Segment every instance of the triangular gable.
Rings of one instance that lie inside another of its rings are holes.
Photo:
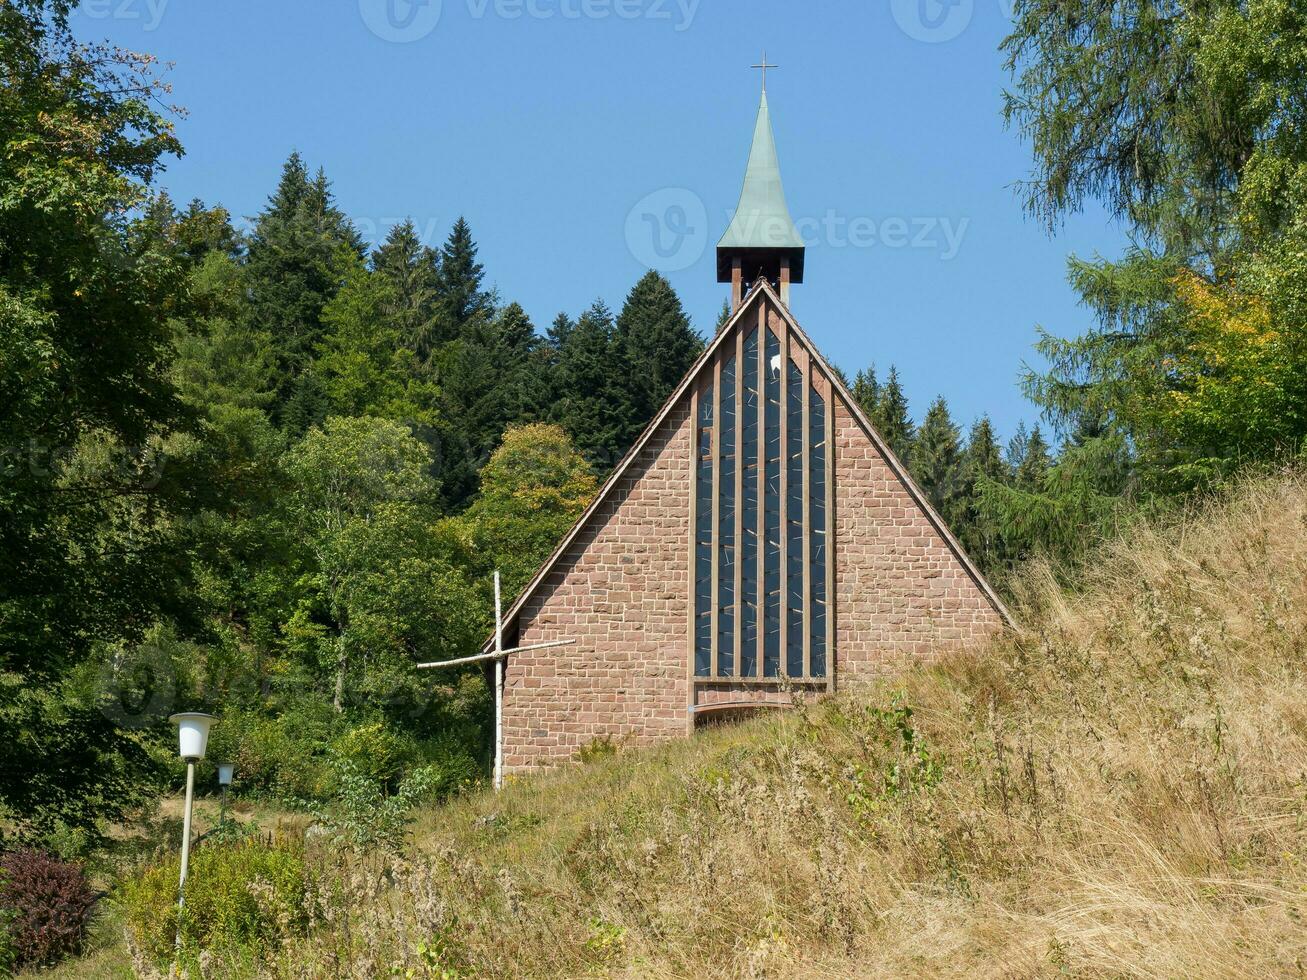
[[[605,482],[595,497],[504,615],[505,628],[513,623],[553,569],[604,504],[648,443],[712,360],[726,338],[734,334],[748,312],[766,297],[784,319],[830,383],[847,410],[866,434],[916,504],[1005,623],[1012,627],[1014,620],[1005,605],[937,513],[926,496],[874,427],[842,381],[766,280],[758,282],[725,325],[717,333]],[[488,651],[495,645],[493,635],[485,641],[482,649]]]

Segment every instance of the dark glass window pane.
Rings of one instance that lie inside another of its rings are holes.
[[[756,328],[747,333],[743,341],[743,374],[741,444],[738,463],[742,469],[741,499],[742,535],[739,552],[741,564],[741,593],[739,605],[741,647],[739,676],[757,676],[758,609],[759,601],[758,561],[759,553],[758,527],[759,507],[759,421],[758,332]]]
[[[695,612],[694,651],[696,676],[709,676],[711,668],[711,636],[712,510],[713,506],[712,487],[713,454],[712,429],[714,410],[714,386],[711,380],[700,394],[698,417],[696,421],[696,516],[695,539]]]
[[[786,422],[787,430],[787,495],[785,510],[785,532],[787,536],[787,559],[785,596],[787,604],[786,673],[793,678],[804,675],[803,652],[804,623],[803,570],[805,559],[803,541],[804,503],[804,469],[802,416],[804,379],[796,364],[791,360],[787,366],[786,386],[787,390]]]
[[[826,404],[814,388],[810,394],[810,450],[809,469],[811,480],[809,496],[811,564],[810,573],[812,605],[809,621],[811,652],[811,672],[813,677],[824,677],[826,673],[826,618],[827,614],[826,575],[828,552],[828,535],[826,497]]]
[[[780,628],[781,578],[780,559],[781,521],[780,478],[781,470],[781,430],[780,425],[781,357],[779,340],[770,329],[766,332],[764,401],[764,457],[765,461],[764,530],[763,624],[764,674],[772,678],[780,674]]]
[[[736,368],[735,359],[733,355],[722,362],[719,400],[719,430],[721,446],[719,453],[718,544],[718,631],[717,642],[719,675],[731,677],[734,673],[735,606],[735,574],[736,544],[734,532],[735,522],[735,481],[736,467],[735,424]]]

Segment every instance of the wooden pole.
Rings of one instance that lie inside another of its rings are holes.
[[[496,791],[502,789],[503,769],[503,692],[504,680],[503,633],[500,572],[496,569],[494,577],[495,619],[495,646],[496,654],[494,679],[495,729],[495,746],[493,784]]]
[[[445,661],[419,664],[415,665],[415,669],[435,669],[455,666],[459,666],[494,660],[502,660],[514,654],[560,647],[576,644],[576,639],[567,639],[516,647],[509,649],[498,650],[482,654]]]

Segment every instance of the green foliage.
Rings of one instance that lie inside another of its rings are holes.
[[[970,430],[960,464],[960,482],[955,531],[966,551],[987,571],[996,567],[1004,555],[1001,537],[1002,525],[980,510],[978,500],[978,487],[984,480],[1006,484],[1010,482],[1012,475],[1000,452],[995,431],[988,417],[983,417],[974,423]]]
[[[332,742],[330,752],[335,759],[349,767],[350,771],[386,789],[395,789],[405,771],[417,756],[418,748],[414,741],[381,722],[372,722],[351,728]]]
[[[959,428],[953,421],[945,400],[942,395],[932,403],[913,444],[910,467],[914,477],[945,521],[956,527],[961,517],[962,475],[962,454]]]
[[[10,910],[0,909],[0,977],[6,977],[11,976],[18,959],[18,955],[11,930],[15,914]]]
[[[892,695],[888,708],[866,703],[855,707],[842,720],[859,742],[864,762],[854,763],[846,775],[848,786],[845,799],[852,809],[865,818],[869,818],[902,797],[931,790],[944,777],[942,764],[914,724],[912,707],[906,703],[906,693],[898,691]]]
[[[299,153],[292,153],[284,165],[278,188],[258,218],[249,239],[245,266],[246,322],[249,328],[272,339],[278,371],[274,417],[295,435],[326,417],[327,400],[314,373],[314,359],[328,332],[322,312],[362,262],[363,250],[359,236],[345,215],[335,206],[327,179],[321,170],[312,180]]]
[[[587,764],[604,759],[610,758],[616,755],[619,749],[618,742],[611,735],[600,735],[581,746],[577,753],[577,760],[582,764]]]
[[[459,217],[441,251],[439,267],[439,300],[441,339],[446,341],[459,339],[469,323],[489,315],[493,306],[492,298],[482,287],[484,272],[482,265],[477,262],[477,247],[472,237],[470,227],[463,217]]]
[[[907,399],[903,391],[896,367],[891,366],[888,376],[883,385],[878,385],[875,392],[875,401],[869,414],[870,420],[897,458],[906,465],[910,465],[916,434],[909,412]],[[864,377],[862,390],[864,397],[870,394],[870,390],[874,377],[874,373],[869,377]]]
[[[301,844],[283,838],[249,839],[234,845],[200,846],[191,853],[184,910],[180,916],[183,958],[193,958],[207,950],[257,956],[273,948],[280,939],[305,931],[311,914],[307,904],[310,879]],[[162,967],[172,960],[178,923],[177,894],[180,858],[172,856],[121,883],[116,894],[131,945],[148,961]]]
[[[630,387],[630,416],[623,440],[625,445],[632,445],[647,423],[661,407],[703,350],[703,339],[694,331],[679,298],[670,283],[659,273],[651,270],[643,276],[631,290],[616,321],[616,335],[623,352],[627,374],[625,381]]]
[[[338,759],[333,762],[335,792],[324,805],[305,804],[320,828],[336,843],[362,853],[380,849],[398,851],[406,844],[413,817],[412,811],[422,801],[453,789],[449,784],[449,775],[434,767],[424,767],[414,770],[401,781],[393,793],[388,793],[383,785],[364,772],[351,760]]]
[[[1097,506],[1083,507],[1088,484],[1109,482],[1118,460],[1124,461],[1140,499],[1190,494],[1250,463],[1289,457],[1307,438],[1304,385],[1306,312],[1300,301],[1307,278],[1301,235],[1307,187],[1307,141],[1302,136],[1307,100],[1301,80],[1307,69],[1307,12],[1287,0],[1220,1],[1208,4],[1142,3],[1127,11],[1103,0],[1073,8],[1047,0],[1021,0],[1015,8],[1015,28],[1004,43],[1016,86],[1007,96],[1007,115],[1032,141],[1037,166],[1027,186],[1027,205],[1051,226],[1088,196],[1097,196],[1132,229],[1137,244],[1118,260],[1071,258],[1068,276],[1098,324],[1072,340],[1043,333],[1037,347],[1050,369],[1026,372],[1025,389],[1064,434],[1095,426],[1106,443],[1097,449],[1077,438],[1078,477],[1093,460],[1108,465],[1103,478],[1056,480],[1029,501],[1022,523],[1046,525],[1045,545],[1074,536]],[[1062,485],[1081,499],[1052,500]],[[1061,512],[1071,516],[1071,526],[1048,525]]]
[[[616,465],[627,448],[626,437],[631,428],[632,404],[624,353],[610,310],[600,299],[594,303],[565,334],[565,339],[557,353],[557,384],[561,392],[552,410],[552,420],[562,426],[597,469],[606,472]]]
[[[407,220],[392,228],[385,242],[374,252],[371,262],[373,272],[387,284],[386,304],[383,313],[391,329],[395,331],[399,346],[414,353],[419,365],[428,367],[439,336],[439,320],[440,260],[438,252],[420,243],[413,221]]]
[[[875,422],[880,401],[881,387],[874,364],[864,370],[859,369],[851,386],[850,391],[859,407],[867,417]]]
[[[326,793],[330,786],[330,773],[326,761],[328,746],[347,731],[347,722],[332,709],[328,701],[300,697],[274,714],[258,709],[242,709],[232,704],[224,708],[221,723],[212,730],[209,756],[214,759],[233,763],[242,794],[280,799],[284,797],[313,798]]]
[[[549,357],[524,310],[512,302],[489,318],[481,317],[466,324],[459,339],[447,345],[439,357],[443,380],[442,405],[444,412],[437,463],[443,500],[451,511],[462,510],[475,494],[479,470],[490,459],[506,428],[540,418],[545,412],[549,394]]]
[[[334,298],[323,308],[321,317],[326,336],[319,347],[319,356],[315,366],[332,413],[343,416],[373,416],[430,427],[437,423],[438,388],[422,366],[420,353],[407,345],[405,334],[417,328],[392,313],[404,304],[399,288],[386,276],[360,267],[355,268]]]
[[[505,595],[510,598],[521,591],[594,496],[598,483],[588,463],[577,451],[568,435],[559,427],[537,424],[507,430],[501,445],[481,472],[481,495],[459,523],[472,542],[474,556],[483,580],[496,569],[501,570]]]
[[[396,422],[366,418],[330,418],[323,429],[313,429],[288,457],[287,470],[297,489],[292,505],[292,519],[313,560],[314,571],[304,581],[304,595],[287,629],[291,649],[314,670],[334,670],[333,704],[343,711],[350,686],[358,696],[418,702],[429,681],[414,676],[415,661],[449,659],[476,640],[475,610],[464,574],[450,562],[457,546],[438,532],[431,509],[435,489],[427,474],[430,462],[425,447]]]
[[[144,222],[131,222],[151,201],[149,184],[164,157],[180,151],[170,122],[156,111],[163,91],[150,62],[113,49],[77,46],[62,16],[45,17],[39,4],[0,8],[0,60],[5,67],[0,99],[5,164],[0,174],[0,443],[7,451],[0,498],[0,717],[0,813],[7,833],[37,834],[61,821],[90,829],[129,807],[152,768],[136,740],[69,688],[69,673],[86,661],[98,641],[136,637],[155,616],[178,607],[184,575],[175,557],[172,517],[182,508],[181,489],[169,474],[162,447],[185,420],[167,377],[172,332],[168,314],[186,271]]]

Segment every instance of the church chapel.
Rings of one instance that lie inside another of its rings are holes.
[[[733,314],[503,619],[505,645],[520,649],[504,659],[502,701],[502,768],[516,772],[573,759],[584,745],[604,736],[637,745],[683,736],[713,717],[791,704],[796,695],[834,692],[986,638],[1010,621],[1003,605],[789,310],[790,290],[804,281],[804,245],[786,205],[764,85],[740,203],[717,251],[718,281],[730,284]]]

